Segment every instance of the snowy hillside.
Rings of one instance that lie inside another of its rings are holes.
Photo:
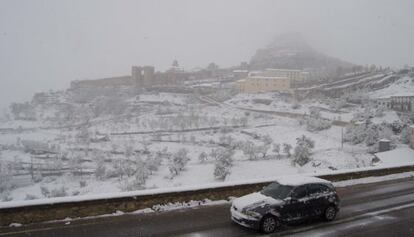
[[[368,94],[370,98],[376,99],[385,98],[389,98],[392,96],[414,96],[414,77],[406,76],[405,76],[396,81],[392,84],[387,87],[384,88],[379,90],[373,91]]]

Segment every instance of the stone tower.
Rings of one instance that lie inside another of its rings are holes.
[[[143,82],[142,67],[134,66],[132,66],[131,77],[134,85],[139,86],[143,86]]]
[[[144,72],[143,79],[143,86],[148,87],[153,85],[154,83],[154,74],[155,70],[153,66],[144,66],[143,69],[143,74]]]

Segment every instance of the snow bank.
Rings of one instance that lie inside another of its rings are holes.
[[[414,172],[407,172],[403,173],[395,174],[390,175],[373,177],[369,177],[365,178],[357,179],[334,182],[334,186],[337,187],[344,187],[351,186],[359,184],[363,184],[374,183],[379,182],[392,180],[399,179],[414,177]]]

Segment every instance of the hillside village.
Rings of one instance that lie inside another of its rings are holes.
[[[318,53],[302,41],[283,38],[265,48],[257,51],[252,60],[230,68],[221,68],[213,62],[203,69],[185,70],[176,59],[168,70],[159,73],[153,66],[134,66],[122,76],[101,79],[73,81],[65,91],[49,91],[35,94],[30,102],[10,104],[10,110],[0,124],[0,200],[14,201],[183,186],[261,178],[287,174],[326,172],[349,169],[399,165],[414,162],[414,68],[395,69],[355,65]],[[392,151],[402,155],[397,159],[390,155],[380,155]]]

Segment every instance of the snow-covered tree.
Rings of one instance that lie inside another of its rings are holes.
[[[145,163],[145,164],[150,172],[150,174],[158,170],[162,162],[163,158],[163,154],[161,151],[157,151],[153,157],[153,155],[149,155],[146,160]]]
[[[278,156],[280,155],[280,144],[279,143],[275,143],[274,145],[273,143],[273,147],[272,151]]]
[[[365,131],[365,141],[366,145],[370,146],[376,144],[376,143],[379,139],[379,134],[377,129],[376,126],[368,126],[366,130]]]
[[[353,144],[358,144],[364,142],[368,146],[376,145],[379,140],[384,138],[388,139],[393,140],[394,133],[388,124],[373,124],[370,120],[366,120],[366,122],[351,126],[348,126],[344,137],[345,141],[350,142]]]
[[[175,153],[171,157],[169,165],[168,165],[171,176],[172,177],[176,176],[177,175],[183,170],[185,166],[188,162],[190,160],[187,155],[188,154],[188,150],[184,148],[181,148]]]
[[[227,146],[231,146],[233,144],[234,140],[234,138],[233,137],[229,135],[227,136],[223,134],[223,136],[222,134],[219,138],[219,141],[222,145]]]
[[[99,162],[96,164],[95,173],[95,177],[100,180],[101,180],[105,179],[106,175],[106,168],[103,162]]]
[[[247,156],[249,160],[256,160],[258,158],[258,154],[257,149],[254,143],[250,141],[247,141],[243,144],[242,149],[243,153]]]
[[[54,153],[55,152],[51,149],[50,148],[48,143],[40,141],[32,140],[19,140],[19,142],[18,143],[22,145],[25,152],[28,152],[34,154],[50,153]]]
[[[296,138],[297,142],[297,144],[300,142],[302,142],[306,144],[307,144],[308,147],[313,148],[314,148],[315,143],[311,138],[307,137],[304,135],[300,136],[302,137]]]
[[[203,151],[204,152],[201,152],[198,158],[199,158],[200,163],[205,163],[207,161],[208,157],[207,153]]]
[[[364,141],[366,136],[365,133],[365,126],[363,125],[352,125],[347,127],[344,136],[344,140],[353,144],[358,144]]]
[[[69,158],[69,164],[72,169],[72,170],[74,174],[79,174],[82,178],[84,169],[83,159],[81,155],[79,154],[72,153],[70,157]]]
[[[273,139],[268,135],[266,135],[262,137],[262,140],[265,145],[269,145],[273,143]]]
[[[305,124],[307,130],[312,132],[319,131],[323,130],[328,129],[331,127],[331,121],[327,119],[321,117],[320,112],[318,109],[312,107],[310,110],[310,116],[305,116],[302,121],[300,121],[301,124]]]
[[[142,162],[137,162],[136,167],[135,174],[133,175],[134,181],[135,186],[140,189],[141,188],[145,185],[146,181],[150,174],[150,170],[148,168],[145,164],[145,163],[140,160]]]
[[[233,158],[234,150],[230,149],[221,149],[217,151],[218,155],[215,161],[214,177],[219,180],[224,180],[231,172],[231,168],[233,164]]]
[[[114,170],[113,175],[118,177],[119,181],[120,180],[124,179],[125,176],[130,177],[135,173],[135,170],[131,163],[131,161],[124,159],[119,159],[115,161],[114,166],[113,164]]]
[[[330,109],[336,112],[339,112],[342,108],[346,106],[346,100],[345,98],[341,98],[339,99],[335,99],[330,101],[329,106]]]
[[[247,127],[248,123],[248,117],[247,116],[243,116],[240,120],[241,124],[243,127]]]
[[[106,172],[105,159],[110,155],[103,152],[96,152],[96,151],[92,153],[93,155],[93,159],[94,159],[96,164],[95,173],[94,173],[96,178],[100,180],[101,180],[105,179],[106,175]]]
[[[261,154],[261,158],[264,159],[266,158],[267,153],[270,148],[270,145],[261,145],[259,146],[255,146],[254,149],[257,154]]]
[[[289,143],[284,143],[283,146],[283,152],[288,156],[286,157],[290,157],[291,155],[291,153],[292,145],[288,144]]]
[[[294,158],[293,162],[297,165],[302,166],[309,162],[312,150],[313,147],[314,149],[314,141],[307,137],[303,135],[303,136],[296,139],[297,141],[296,146],[294,149]]]
[[[292,104],[291,107],[291,108],[296,110],[297,109],[301,108],[301,104],[299,102],[295,100]]]
[[[133,147],[131,145],[127,145],[126,147],[125,145],[124,153],[126,158],[128,158],[128,159],[132,157],[134,154],[135,153]]]
[[[411,135],[411,130],[410,126],[408,126],[404,127],[401,131],[400,136],[400,141],[405,144],[409,144],[410,143]]]

